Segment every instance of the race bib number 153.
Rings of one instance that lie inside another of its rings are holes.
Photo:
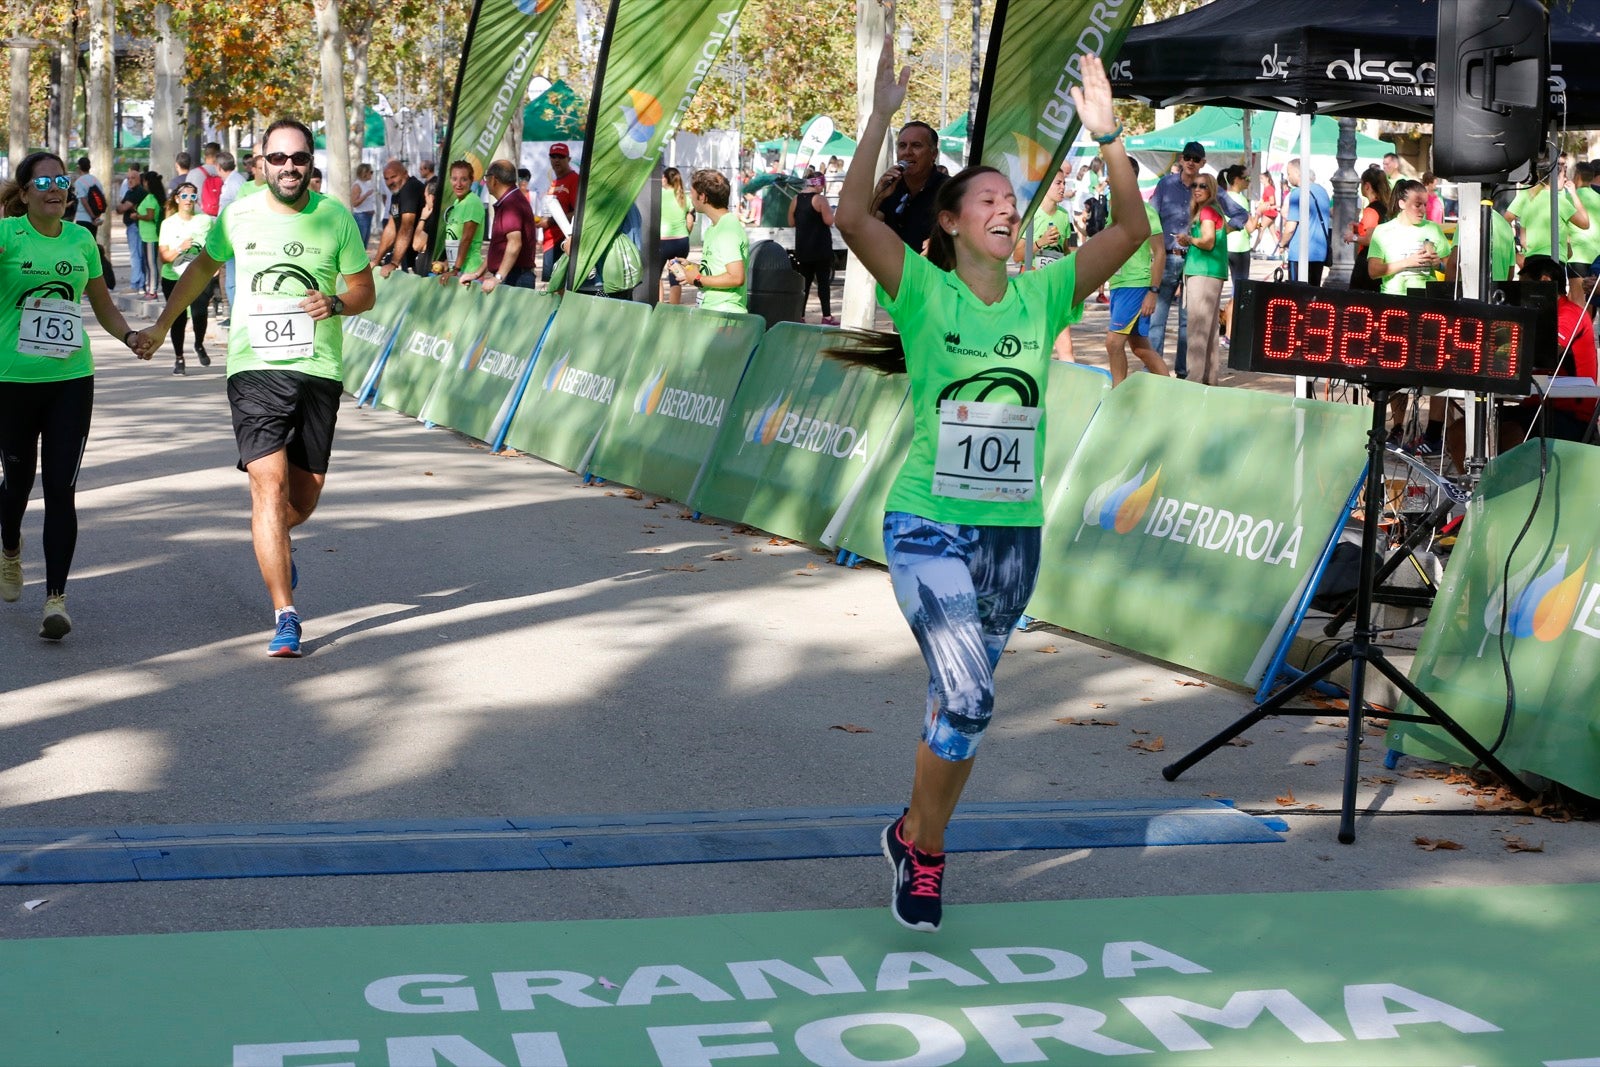
[[[83,344],[81,305],[75,301],[35,297],[24,301],[19,321],[16,351],[21,354],[63,359],[74,355]]]

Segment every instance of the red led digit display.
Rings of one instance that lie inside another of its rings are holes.
[[[1507,393],[1528,392],[1536,311],[1532,309],[1470,301],[1448,301],[1278,283],[1249,283],[1238,298],[1230,365],[1236,369],[1358,380],[1394,385],[1421,385]]]

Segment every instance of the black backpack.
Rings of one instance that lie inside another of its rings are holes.
[[[1089,198],[1085,202],[1085,221],[1084,226],[1086,235],[1092,236],[1104,229],[1107,223],[1109,207],[1107,194],[1103,193]]]

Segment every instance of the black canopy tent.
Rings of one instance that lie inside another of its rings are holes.
[[[1301,0],[1217,0],[1195,11],[1132,29],[1110,72],[1114,94],[1160,106],[1209,103],[1263,110],[1329,114],[1403,121],[1432,121],[1438,8],[1437,0],[1345,0],[1337,4],[1316,4]],[[1552,119],[1569,128],[1600,128],[1600,2],[1556,0],[1551,6]]]

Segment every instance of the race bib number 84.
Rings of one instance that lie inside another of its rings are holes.
[[[972,401],[944,400],[939,406],[939,431],[932,491],[935,496],[984,501],[1031,502],[1036,492],[1035,448],[1040,408]]]
[[[63,359],[72,356],[81,347],[83,339],[81,306],[78,302],[57,298],[33,298],[25,300],[19,322],[16,351],[21,354]]]
[[[314,348],[315,324],[307,312],[300,308],[298,298],[250,297],[246,303],[247,328],[250,345],[258,357],[269,362],[285,362],[311,357]]]

